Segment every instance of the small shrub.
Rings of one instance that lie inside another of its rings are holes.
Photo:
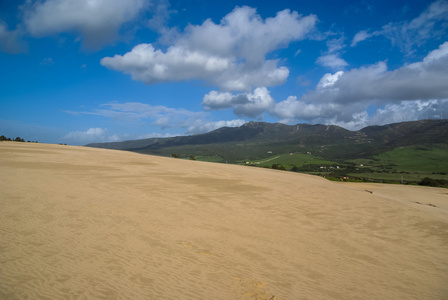
[[[419,185],[437,187],[448,187],[448,181],[443,179],[435,179],[427,177],[424,177],[419,183]]]
[[[286,168],[284,166],[276,164],[274,164],[270,167],[273,169],[282,170],[286,170]]]

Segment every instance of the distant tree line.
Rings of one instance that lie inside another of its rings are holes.
[[[17,137],[14,139],[8,138],[10,137],[6,137],[3,135],[0,136],[0,141],[10,141],[21,142],[25,142],[25,140],[23,138]],[[28,142],[39,143],[36,141],[26,141]]]

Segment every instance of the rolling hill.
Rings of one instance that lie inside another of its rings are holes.
[[[339,180],[344,177],[353,180],[399,183],[427,183],[438,186],[448,186],[448,120],[423,120],[397,123],[380,126],[369,126],[357,131],[352,131],[333,125],[313,125],[307,124],[287,125],[278,123],[250,122],[238,127],[224,127],[204,134],[166,138],[156,138],[110,143],[88,144],[89,147],[116,149],[161,156],[168,156],[214,162],[241,164],[315,174]]]

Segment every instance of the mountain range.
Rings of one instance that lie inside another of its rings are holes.
[[[380,126],[369,126],[357,131],[351,131],[335,125],[313,125],[307,124],[287,125],[279,123],[249,122],[239,127],[225,127],[203,134],[165,138],[154,138],[106,143],[93,143],[85,146],[93,147],[132,151],[146,154],[183,157],[196,156],[214,157],[214,161],[237,163],[247,160],[261,159],[273,154],[296,153],[312,153],[328,160],[339,161],[349,159],[364,158],[400,147],[417,145],[440,144],[448,144],[448,120],[425,120],[397,123]]]

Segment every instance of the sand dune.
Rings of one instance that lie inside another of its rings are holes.
[[[141,155],[127,152],[56,145],[2,142],[0,146],[0,235],[0,299],[448,299],[448,189],[387,185],[347,184],[327,181],[322,178],[294,173],[250,167],[207,163]]]

